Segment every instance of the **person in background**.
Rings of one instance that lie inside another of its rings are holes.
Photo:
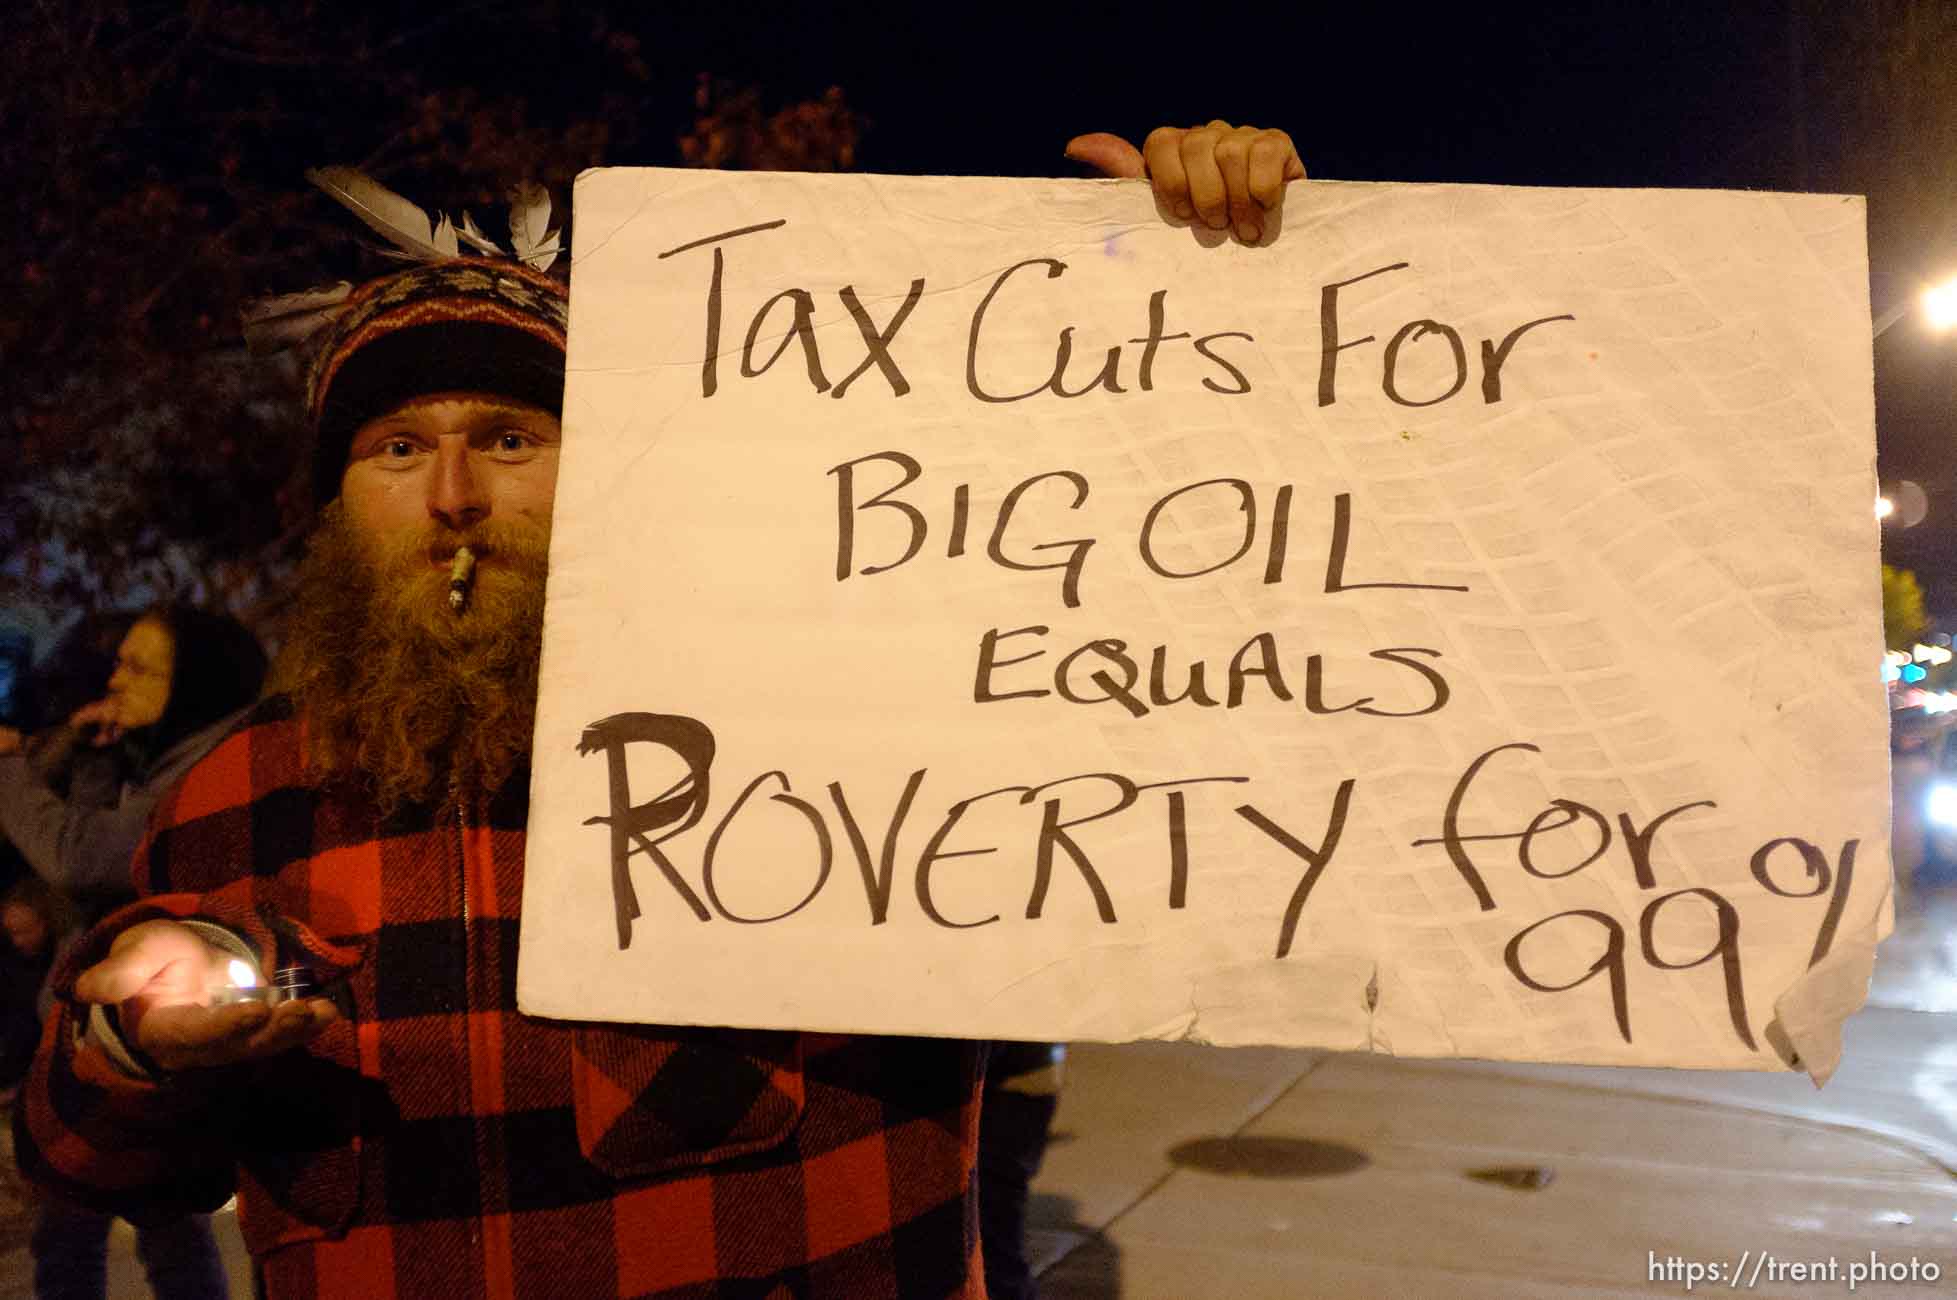
[[[27,633],[17,627],[0,628],[0,725],[23,729],[31,724],[32,703],[31,678],[33,640]]]
[[[52,1008],[51,971],[81,934],[70,906],[23,867],[21,876],[0,897],[0,1111],[13,1106],[21,1083],[31,1065],[42,1025]],[[6,1158],[0,1169],[0,1224],[10,1227],[37,1223],[40,1197],[14,1167],[10,1144],[5,1144]]]
[[[253,635],[233,619],[182,605],[166,605],[142,614],[123,637],[105,696],[76,710],[66,725],[34,737],[31,747],[18,729],[0,726],[0,832],[24,855],[36,875],[69,897],[90,921],[135,896],[128,867],[155,803],[228,732],[237,715],[256,698],[266,672],[266,656]]]
[[[23,630],[9,626],[0,628],[0,726],[26,732],[38,724],[38,701],[33,676],[33,638]],[[9,891],[32,875],[24,858],[4,833],[0,833],[0,891]],[[10,1087],[18,1079],[10,1079],[6,1086]]]
[[[0,947],[0,1101],[11,1097],[31,1062],[47,1007],[43,996],[48,975],[65,946],[80,935],[70,906],[43,882],[30,876],[14,885],[0,901],[0,933],[6,941]]]
[[[17,729],[0,727],[0,831],[16,846],[40,880],[65,894],[91,920],[136,896],[129,865],[154,806],[217,744],[258,694],[268,660],[251,632],[229,617],[172,604],[140,615],[122,640],[105,696],[74,711],[67,724],[27,741]],[[37,1296],[95,1300],[106,1292],[107,1241],[114,1217],[52,1197],[44,1200],[32,1240]],[[196,1300],[228,1296],[228,1283],[205,1213],[147,1219],[139,1228],[136,1242],[154,1292],[165,1300]]]

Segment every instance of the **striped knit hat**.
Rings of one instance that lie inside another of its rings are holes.
[[[555,413],[561,411],[569,292],[562,282],[513,261],[460,258],[421,266],[369,282],[354,291],[320,343],[306,382],[307,413],[315,431],[313,489],[315,502],[322,505],[337,496],[353,434],[368,421],[415,397],[438,392],[482,392],[515,399]]]

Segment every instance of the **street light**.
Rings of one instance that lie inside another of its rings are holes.
[[[1925,291],[1921,297],[1927,318],[1932,328],[1940,331],[1948,329],[1957,324],[1957,276]]]
[[[1940,283],[1925,288],[1914,301],[1907,299],[1893,306],[1874,321],[1872,338],[1879,338],[1909,312],[1912,305],[1921,304],[1931,329],[1941,332],[1957,324],[1957,276],[1953,276]]]
[[[1915,526],[1927,515],[1927,496],[1918,484],[1905,480],[1898,483],[1894,495],[1878,495],[1874,506],[1876,518],[1885,524],[1894,519],[1906,528]],[[1957,325],[1957,274],[1939,283],[1924,287],[1914,300],[1922,306],[1926,321],[1933,332],[1941,333]],[[1879,338],[1908,313],[1913,300],[1906,298],[1886,311],[1873,322],[1872,341]]]

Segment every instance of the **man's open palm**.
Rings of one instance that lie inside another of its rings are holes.
[[[269,1007],[259,1001],[207,1006],[210,988],[224,984],[223,968],[229,956],[209,946],[191,928],[169,921],[153,921],[133,927],[117,937],[107,958],[80,974],[74,994],[81,1001],[120,1005],[123,1032],[161,1067],[172,1072],[262,1059],[305,1043],[338,1017],[335,1007],[324,999],[303,999]]]

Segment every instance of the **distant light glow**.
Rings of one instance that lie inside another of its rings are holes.
[[[1924,291],[1922,298],[1922,305],[1929,323],[1933,329],[1942,330],[1948,329],[1957,324],[1957,277],[1953,277]]]
[[[1900,666],[1885,660],[1881,668],[1881,681],[1886,684],[1898,681],[1901,671]]]
[[[1875,514],[1878,519],[1887,519],[1895,513],[1895,504],[1891,499],[1879,496],[1874,503]]]
[[[232,958],[227,965],[227,976],[234,988],[254,988],[258,982],[257,974],[250,964],[239,958]]]
[[[1883,663],[1899,668],[1911,661],[1911,657],[1907,652],[1891,650],[1884,653]]]
[[[1927,671],[1915,663],[1910,663],[1903,666],[1900,670],[1900,680],[1907,684],[1912,684],[1923,680],[1927,675]]]
[[[1911,656],[1914,661],[1934,665],[1941,665],[1950,661],[1953,653],[1947,648],[1919,643],[1912,647]]]
[[[1916,697],[1909,702],[1919,707],[1928,715],[1935,715],[1957,711],[1957,693],[1947,691],[1937,692],[1916,691],[1912,694]]]
[[[1942,827],[1957,827],[1957,785],[1949,782],[1937,782],[1929,788],[1925,802],[1925,817],[1931,824]]]

